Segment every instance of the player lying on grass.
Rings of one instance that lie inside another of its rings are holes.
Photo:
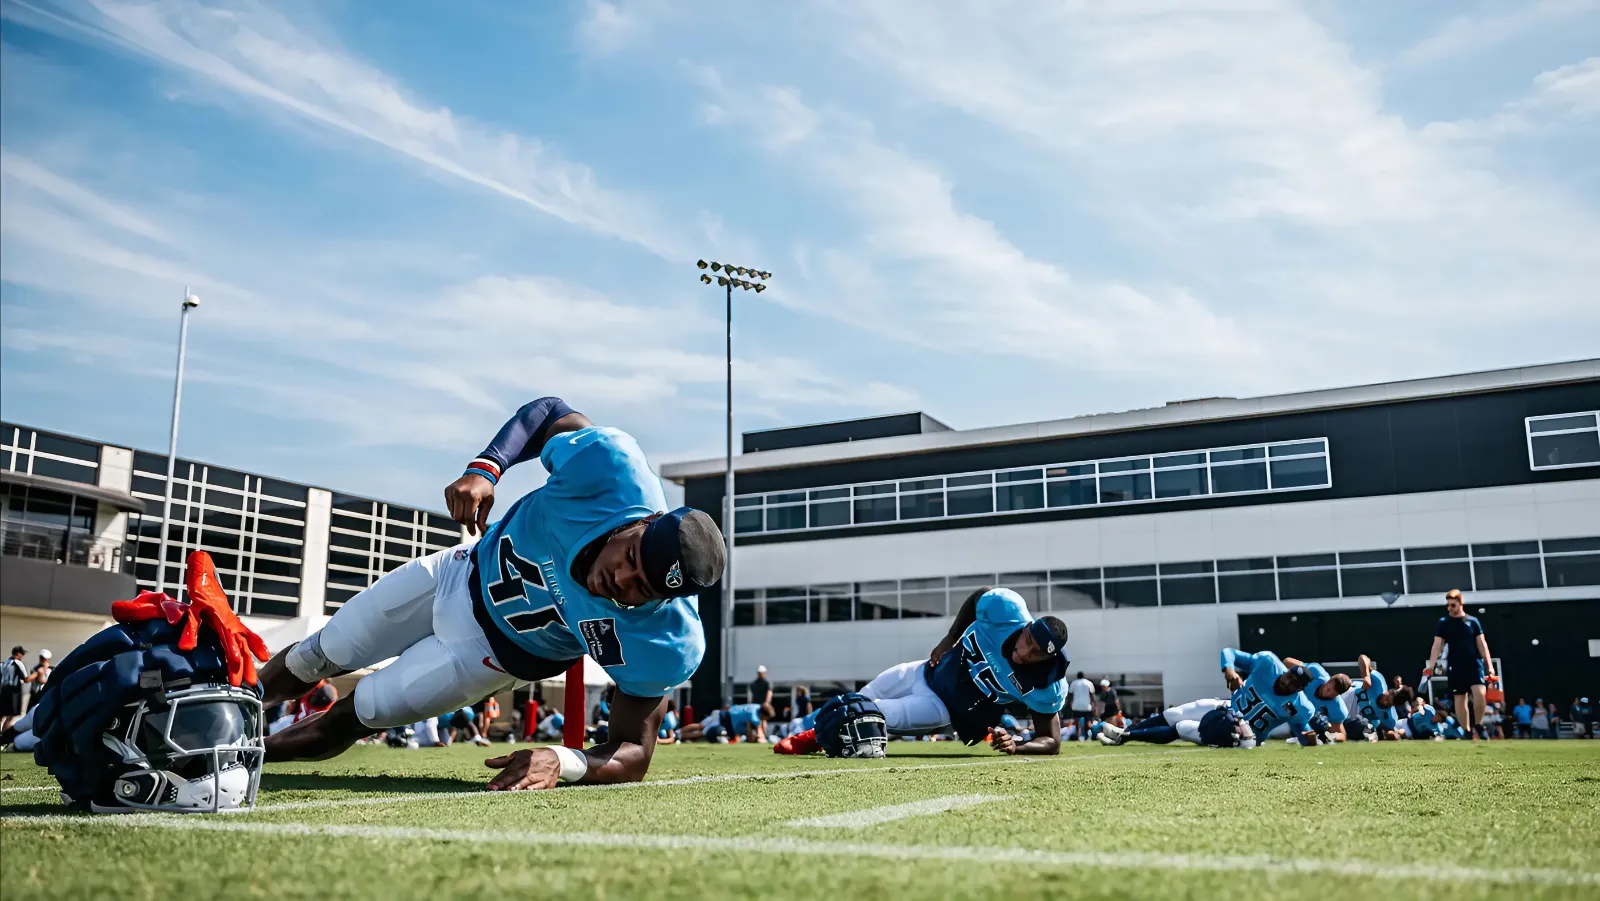
[[[584,752],[563,748],[522,749],[485,762],[502,772],[489,783],[490,790],[542,789],[566,782],[608,783],[640,781],[648,770],[667,694],[697,669],[705,648],[696,595],[720,578],[724,565],[723,536],[707,514],[683,507],[668,513],[662,488],[634,439],[617,429],[597,427],[556,397],[524,405],[444,494],[452,516],[482,538],[402,565],[343,605],[323,629],[272,658],[261,675],[268,703],[301,695],[318,680],[397,657],[391,664],[367,676],[326,712],[268,737],[268,760],[323,759],[337,754],[366,734],[448,713],[519,683],[554,678],[588,653],[618,685],[606,742]],[[505,468],[537,457],[550,474],[545,485],[518,500],[497,523],[487,524],[497,481]]]
[[[963,603],[949,631],[927,658],[890,667],[858,692],[878,707],[890,735],[926,735],[953,726],[959,738],[971,746],[989,737],[995,750],[1007,754],[1053,755],[1060,752],[1060,714],[1065,698],[1067,625],[1055,616],[1032,618],[1022,597],[1007,588],[983,588],[972,593]],[[1033,714],[1035,737],[1022,743],[1000,724],[1007,704],[1025,705]],[[815,728],[787,737],[774,748],[780,754],[806,754],[820,749]]]
[[[728,706],[712,712],[707,718],[699,722],[683,725],[677,739],[684,742],[699,740],[722,743],[739,740],[764,744],[771,710],[769,706],[751,703]]]
[[[1165,744],[1180,740],[1210,747],[1226,748],[1231,747],[1252,748],[1257,745],[1256,737],[1249,724],[1234,714],[1225,699],[1202,699],[1173,707],[1124,728],[1109,722],[1101,723],[1098,739],[1103,745],[1116,746],[1131,741]]]
[[[1358,658],[1359,678],[1343,699],[1352,712],[1345,724],[1348,737],[1352,740],[1399,740],[1399,718],[1394,707],[1409,703],[1414,696],[1410,688],[1390,689],[1384,675],[1376,669],[1369,657],[1363,654]]]
[[[1293,658],[1281,660],[1273,652],[1265,651],[1252,654],[1231,648],[1223,648],[1220,661],[1225,684],[1232,691],[1231,706],[1235,715],[1246,722],[1254,735],[1266,737],[1281,726],[1285,727],[1287,736],[1304,744],[1316,743],[1320,734],[1312,729],[1312,720],[1318,713],[1305,693],[1313,679],[1312,672],[1301,662]]]

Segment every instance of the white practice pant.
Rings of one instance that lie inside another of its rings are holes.
[[[874,701],[883,713],[888,731],[895,734],[923,734],[946,728],[950,723],[950,716],[944,704],[932,690],[925,678],[927,660],[917,660],[891,667],[862,688],[859,693]]]
[[[387,574],[343,605],[320,632],[320,650],[328,660],[346,670],[365,668],[395,656],[399,659],[359,680],[354,692],[355,713],[364,725],[378,729],[408,724],[454,712],[518,682],[503,671],[473,613],[469,586],[471,542],[410,561]]]
[[[1221,699],[1201,699],[1163,710],[1163,718],[1176,729],[1181,739],[1196,744],[1200,744],[1199,724],[1206,713],[1225,706],[1227,702]]]
[[[36,707],[30,706],[27,712],[21,717],[14,721],[12,725],[16,732],[12,745],[17,752],[31,752],[37,744],[38,740],[32,730],[32,724]]]

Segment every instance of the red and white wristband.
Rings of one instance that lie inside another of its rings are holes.
[[[484,457],[479,457],[470,462],[463,474],[468,475],[474,474],[484,477],[492,484],[497,484],[501,473],[499,465],[494,461]]]

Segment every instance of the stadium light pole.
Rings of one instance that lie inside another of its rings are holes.
[[[724,503],[725,570],[722,580],[722,699],[731,705],[733,699],[732,638],[731,628],[734,600],[734,516],[733,421],[732,293],[734,287],[761,293],[767,288],[766,281],[773,276],[770,272],[713,261],[709,263],[702,259],[695,264],[702,272],[699,279],[703,284],[724,287],[726,302],[726,427]],[[749,281],[745,276],[753,277],[759,281]]]
[[[167,553],[170,529],[169,523],[172,500],[176,449],[178,437],[182,387],[186,350],[187,328],[187,318],[191,310],[199,305],[200,299],[185,286],[180,316],[180,325],[166,477],[163,505],[162,528],[158,553],[156,591],[164,593],[166,586]]]

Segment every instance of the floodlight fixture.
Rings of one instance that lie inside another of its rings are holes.
[[[700,258],[696,264],[699,269],[703,270],[707,268],[708,264],[706,260]]]
[[[703,274],[699,277],[701,282],[708,285],[712,283],[713,281],[712,277],[708,274]]]

